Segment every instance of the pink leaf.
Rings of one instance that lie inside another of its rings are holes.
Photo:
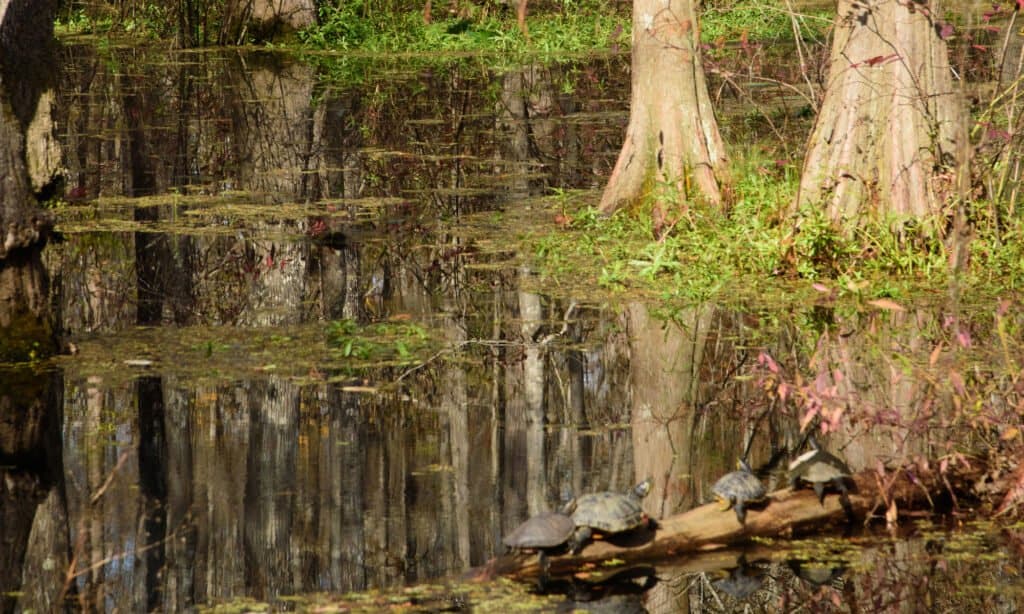
[[[828,293],[830,290],[826,285],[819,283],[812,284],[812,288],[819,292],[824,293]]]
[[[817,408],[812,408],[804,414],[800,421],[800,430],[803,431],[806,427],[814,418],[819,413]]]
[[[905,308],[891,299],[882,298],[877,300],[868,301],[868,304],[884,310],[903,312]]]
[[[944,23],[938,31],[939,39],[945,40],[951,37],[954,31],[954,27],[949,23]]]

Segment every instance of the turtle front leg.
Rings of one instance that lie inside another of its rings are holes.
[[[569,549],[572,554],[577,554],[582,548],[585,543],[589,540],[592,535],[592,528],[585,526],[581,526],[576,528],[572,536],[569,538],[568,543]]]
[[[745,525],[746,510],[743,502],[740,501],[735,504],[734,507],[737,519],[741,525]]]
[[[813,482],[813,488],[815,493],[819,499],[819,503],[823,506],[823,503],[825,495],[825,483],[821,482]]]
[[[840,493],[840,502],[849,523],[852,525],[855,521],[855,517],[852,504],[849,498],[849,490],[843,478],[834,478],[833,483]]]

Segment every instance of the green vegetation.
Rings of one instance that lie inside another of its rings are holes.
[[[761,0],[753,2],[746,0],[716,0],[706,3],[701,16],[701,38],[707,42],[720,40],[733,41],[748,41],[793,40],[795,30],[805,41],[823,38],[832,24],[835,13],[834,3],[822,3],[818,6],[800,11],[793,11],[785,0]]]
[[[421,4],[380,6],[380,2],[365,0],[350,2],[320,2],[319,23],[297,34],[299,45],[309,49],[369,53],[449,54],[472,53],[555,55],[621,51],[629,47],[631,35],[631,8],[629,3],[606,0],[565,0],[559,3],[530,1],[527,22],[528,36],[519,30],[514,11],[493,0],[462,1],[458,13],[449,12],[447,3],[436,3],[431,21],[424,20]],[[127,2],[118,9],[105,5],[72,6],[58,16],[57,31],[65,35],[93,35],[167,41],[177,36],[203,44],[213,44],[226,39],[223,2],[205,3],[201,15],[189,14],[185,22],[193,23],[188,33],[176,31],[184,26],[177,9],[150,2]],[[702,36],[705,41],[767,40],[792,39],[795,27],[804,39],[821,38],[831,25],[833,7],[827,5],[794,15],[785,0],[720,0],[708,3],[701,17]]]
[[[425,23],[421,12],[413,11],[397,14],[374,14],[367,18],[357,2],[339,7],[324,6],[320,11],[320,24],[300,33],[299,38],[306,45],[321,49],[357,51],[372,53],[443,53],[484,52],[498,53],[521,52],[570,54],[587,53],[629,44],[629,15],[599,10],[567,11],[563,14],[545,14],[530,18],[527,22],[529,38],[520,31],[513,15],[488,14],[481,11],[478,15],[464,17],[452,16]]]
[[[420,362],[413,360],[415,353],[421,353],[429,347],[429,337],[425,329],[414,324],[404,323],[382,322],[363,327],[352,320],[346,319],[332,322],[328,327],[328,344],[334,353],[340,353],[341,357],[368,361],[397,360],[403,362]]]
[[[736,181],[733,203],[725,214],[695,206],[682,207],[663,185],[655,189],[643,207],[602,219],[593,207],[597,196],[591,192],[558,192],[546,201],[552,220],[561,220],[561,225],[531,230],[525,234],[526,251],[534,255],[541,273],[562,287],[589,279],[606,290],[639,292],[668,302],[703,300],[723,296],[742,298],[786,295],[796,300],[825,293],[831,299],[909,298],[947,287],[954,278],[949,266],[948,232],[943,224],[888,218],[876,220],[854,235],[846,235],[829,223],[821,211],[789,212],[799,181],[799,165],[771,158],[765,153],[754,153],[733,163],[732,174]],[[978,298],[991,297],[1024,287],[1024,242],[1015,239],[1024,234],[1024,224],[1018,221],[1007,230],[979,229],[971,240],[969,264],[956,280]],[[665,210],[663,227],[659,230],[651,221],[655,203]]]

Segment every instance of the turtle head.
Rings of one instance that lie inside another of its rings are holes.
[[[653,485],[653,478],[649,477],[637,484],[632,490],[632,494],[639,498],[643,498],[647,496],[651,490]]]
[[[739,458],[737,462],[737,469],[744,472],[753,473],[753,471],[751,467],[748,463],[744,458]]]

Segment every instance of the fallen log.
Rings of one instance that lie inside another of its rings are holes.
[[[968,492],[981,473],[979,468],[959,467],[943,476],[933,472],[893,472],[884,478],[871,469],[852,476],[848,510],[842,505],[838,494],[829,491],[822,504],[811,489],[794,490],[787,488],[770,493],[765,504],[749,507],[745,524],[741,525],[732,511],[723,511],[718,503],[704,505],[660,520],[655,529],[644,529],[591,542],[578,553],[548,557],[548,575],[556,576],[584,569],[614,559],[627,565],[736,546],[757,537],[791,537],[854,522],[864,522],[873,518],[895,518],[893,512],[925,509],[935,512],[950,508],[958,493]],[[538,557],[532,553],[501,555],[486,566],[487,575],[496,574],[521,579],[536,578],[540,573]]]

